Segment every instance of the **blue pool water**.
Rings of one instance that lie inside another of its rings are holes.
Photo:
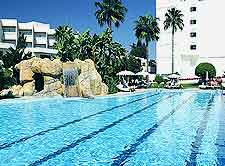
[[[67,99],[61,98],[26,99],[6,100],[0,101],[0,165],[5,166],[35,165],[56,166],[92,165],[103,166],[113,165],[142,166],[149,166],[153,165],[166,166],[191,166],[197,165],[202,166],[225,165],[225,99],[218,92],[212,91],[201,92],[185,91],[151,91],[151,92],[119,97],[99,97],[93,100],[71,98]]]

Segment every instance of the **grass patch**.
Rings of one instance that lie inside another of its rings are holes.
[[[196,88],[200,87],[199,86],[199,84],[182,84],[183,89]]]

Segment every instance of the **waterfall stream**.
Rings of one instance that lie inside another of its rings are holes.
[[[69,94],[69,87],[77,85],[77,82],[76,81],[79,74],[78,73],[77,69],[76,69],[72,67],[70,68],[65,68],[63,69],[64,83],[65,88],[64,92],[64,96],[67,97],[71,96]]]

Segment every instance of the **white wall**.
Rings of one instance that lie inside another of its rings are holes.
[[[181,33],[180,31],[175,34],[175,72],[179,72],[183,75],[191,74],[190,75],[194,74],[195,68],[199,63],[204,62],[210,62],[216,67],[217,71],[217,75],[222,75],[225,69],[225,63],[224,44],[223,39],[225,35],[224,32],[225,27],[224,18],[225,12],[224,8],[225,4],[225,1],[219,0],[201,0],[203,1],[195,0],[188,0],[184,1],[180,0],[157,0],[157,5],[156,7],[157,11],[157,15],[160,19],[160,23],[159,23],[161,31],[160,39],[157,45],[157,52],[156,56],[157,62],[157,73],[162,74],[171,73],[172,64],[171,51],[171,31],[164,31],[163,23],[165,19],[164,15],[168,9],[175,6],[177,9],[181,10],[184,15],[184,22],[185,26],[183,31]],[[197,20],[197,25],[191,25],[190,22],[191,18]],[[191,32],[197,32],[197,38],[191,38],[190,35]],[[190,7],[193,6],[197,7],[197,12],[190,12]],[[191,50],[189,46],[193,44],[197,45],[197,50]]]
[[[45,44],[46,46],[46,48],[45,49],[41,48],[27,48],[26,51],[30,51],[34,54],[38,52],[38,53],[51,54],[55,54],[58,52],[55,50],[51,49],[47,49],[49,43],[52,46],[54,44],[55,40],[50,38],[48,42],[48,34],[50,35],[54,35],[55,31],[54,29],[50,29],[50,25],[48,24],[47,24],[36,22],[18,23],[17,20],[13,19],[0,19],[0,32],[2,32],[2,28],[3,26],[7,26],[11,27],[12,26],[16,27],[16,32],[8,32],[0,33],[0,37],[1,37],[0,41],[9,40],[17,40],[19,34],[19,30],[30,30],[32,31],[32,35],[26,35],[26,42],[28,42],[32,43],[32,47],[34,47],[35,44]],[[44,37],[37,37],[35,36],[35,32],[40,33],[38,32],[45,33]],[[2,47],[3,49],[3,44],[0,43],[0,48]]]

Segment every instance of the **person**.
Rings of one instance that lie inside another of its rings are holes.
[[[219,86],[220,85],[221,86],[223,81],[221,77],[218,77],[216,80]]]
[[[137,87],[139,83],[138,79],[135,79],[135,84]]]
[[[123,87],[124,88],[128,88],[128,86],[125,80],[124,79],[122,83]]]
[[[131,84],[131,80],[129,80],[128,85],[130,88]]]

